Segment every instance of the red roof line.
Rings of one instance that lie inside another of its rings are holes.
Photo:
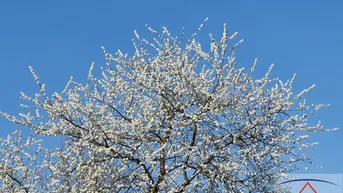
[[[308,181],[303,187],[299,193],[302,193],[307,186],[309,186],[312,190],[314,193],[318,193],[317,192]]]

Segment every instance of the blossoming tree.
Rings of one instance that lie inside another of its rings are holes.
[[[292,94],[292,86],[295,76],[284,82],[276,78],[269,78],[273,65],[261,79],[252,78],[257,59],[248,71],[237,67],[234,53],[241,42],[234,39],[237,34],[229,35],[225,24],[222,38],[218,41],[210,34],[210,50],[206,51],[196,39],[196,34],[189,36],[175,37],[165,28],[159,33],[148,27],[155,37],[151,40],[141,39],[136,32],[135,51],[132,57],[118,50],[115,54],[110,54],[103,48],[107,64],[101,68],[102,76],[97,76],[93,72],[94,64],[90,67],[87,84],[76,83],[71,77],[63,92],[48,95],[34,70],[30,67],[31,72],[41,91],[32,97],[21,92],[22,99],[30,103],[23,105],[29,109],[15,117],[2,112],[2,115],[12,122],[29,128],[33,134],[25,137],[19,130],[1,140],[0,161],[0,186],[2,192],[270,192],[275,191],[276,174],[289,172],[297,169],[296,162],[311,162],[310,158],[299,150],[315,145],[306,140],[313,131],[328,131],[319,124],[309,126],[307,118],[325,105],[307,105],[303,97],[313,86],[297,94]],[[43,142],[57,136],[63,136],[63,142],[59,148],[47,148]]]

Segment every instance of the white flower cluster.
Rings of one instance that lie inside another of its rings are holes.
[[[234,42],[237,34],[229,35],[225,24],[223,35],[219,42],[210,36],[211,42],[209,51],[204,50],[194,34],[188,37],[183,34],[181,38],[173,37],[166,27],[160,34],[148,26],[154,37],[151,43],[134,32],[137,39],[134,42],[135,52],[132,57],[119,51],[111,55],[103,48],[106,60],[106,66],[102,68],[100,77],[94,75],[94,64],[90,67],[87,84],[77,83],[71,78],[63,92],[53,94],[50,98],[46,93],[45,87],[30,66],[31,71],[41,91],[32,98],[22,93],[23,100],[29,101],[28,111],[17,118],[1,112],[4,117],[15,123],[22,125],[34,131],[34,135],[30,136],[24,144],[20,131],[5,139],[1,139],[0,162],[0,191],[5,192],[195,192],[274,192],[275,178],[276,173],[286,173],[297,169],[295,164],[300,161],[312,163],[306,154],[302,154],[299,150],[310,147],[315,144],[307,141],[313,131],[328,131],[319,124],[310,127],[306,119],[324,105],[308,106],[305,101],[299,101],[313,86],[296,95],[291,92],[295,76],[287,82],[269,78],[273,65],[261,79],[254,79],[252,75],[256,67],[257,59],[249,72],[237,67],[235,55],[236,48],[242,41]],[[39,139],[45,140],[55,136],[63,137],[64,141],[60,148],[52,149],[45,147]]]

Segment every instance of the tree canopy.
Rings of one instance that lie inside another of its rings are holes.
[[[26,101],[23,107],[29,108],[17,116],[1,113],[4,117],[16,124],[22,125],[34,132],[27,136],[18,131],[1,140],[0,159],[0,190],[4,192],[271,192],[276,190],[277,174],[287,173],[297,169],[297,162],[313,163],[310,158],[303,150],[315,144],[307,141],[312,132],[329,131],[319,123],[314,125],[309,124],[308,117],[325,105],[308,105],[303,97],[314,85],[297,94],[292,91],[295,75],[290,80],[284,81],[269,76],[273,66],[260,79],[253,76],[257,63],[256,59],[247,71],[236,62],[235,53],[242,40],[236,41],[237,32],[230,35],[225,24],[222,36],[218,41],[210,33],[209,50],[205,50],[197,39],[197,34],[174,36],[164,27],[160,33],[147,26],[153,34],[152,40],[142,39],[135,31],[134,54],[124,54],[119,50],[112,55],[103,48],[106,64],[101,67],[101,74],[93,73],[95,65],[91,65],[86,84],[79,83],[71,78],[62,92],[56,92],[51,95],[47,94],[45,87],[31,66],[30,70],[40,89],[38,93],[31,97],[21,92],[22,99]],[[63,142],[59,148],[47,148],[43,142],[57,136],[63,136]]]

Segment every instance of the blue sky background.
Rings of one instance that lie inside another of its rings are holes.
[[[105,64],[103,53],[100,47],[104,45],[110,53],[120,49],[125,52],[132,53],[131,39],[134,37],[133,30],[137,30],[141,36],[148,33],[145,27],[145,23],[158,30],[163,25],[167,26],[172,33],[180,35],[183,26],[186,32],[193,33],[206,16],[210,19],[205,26],[203,34],[213,33],[216,37],[220,37],[223,23],[227,23],[230,32],[239,31],[239,38],[246,40],[237,52],[239,64],[250,68],[255,58],[259,59],[257,73],[263,74],[272,63],[276,63],[272,76],[279,77],[283,80],[289,79],[296,71],[297,77],[294,90],[299,91],[315,83],[317,87],[307,95],[308,103],[329,103],[333,106],[324,109],[314,117],[328,127],[338,127],[342,129],[333,133],[320,133],[314,135],[313,140],[320,141],[320,145],[307,151],[316,158],[315,162],[324,168],[319,169],[303,164],[303,168],[308,167],[308,171],[300,170],[299,173],[343,173],[343,130],[342,118],[343,103],[342,99],[343,89],[343,63],[341,55],[343,51],[343,1],[309,1],[305,0],[299,1],[292,0],[288,1],[236,1],[224,0],[220,1],[184,0],[163,1],[159,0],[140,1],[136,0],[114,1],[105,0],[101,1],[13,1],[0,1],[0,110],[14,114],[20,111],[19,91],[23,91],[29,94],[39,91],[28,69],[28,64],[33,66],[43,82],[47,84],[48,91],[62,91],[70,76],[74,76],[76,80],[82,81],[86,79],[91,62],[101,65]],[[0,136],[4,136],[17,127],[0,116]],[[208,39],[203,38],[203,44],[208,43]]]

